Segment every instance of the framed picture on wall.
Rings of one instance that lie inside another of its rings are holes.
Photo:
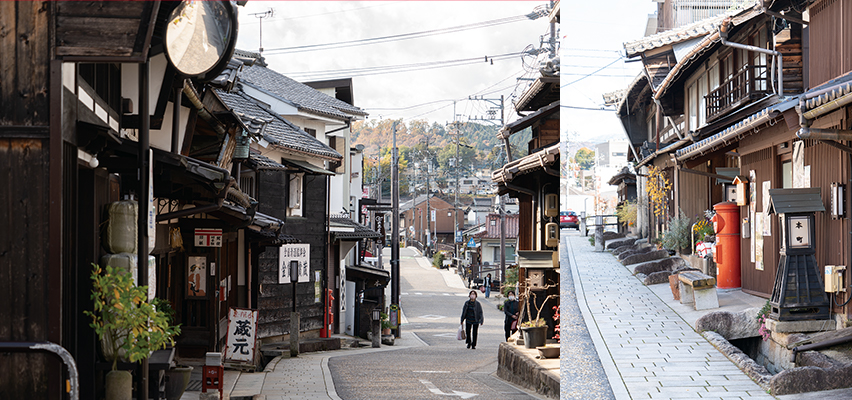
[[[187,278],[186,297],[191,298],[193,297],[200,298],[206,297],[206,288],[207,266],[206,256],[189,256],[187,264]]]

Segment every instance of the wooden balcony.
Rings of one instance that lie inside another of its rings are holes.
[[[769,83],[767,65],[748,65],[744,67],[732,77],[724,82],[717,88],[705,96],[706,112],[706,120],[711,121],[735,109],[767,94],[769,90]]]

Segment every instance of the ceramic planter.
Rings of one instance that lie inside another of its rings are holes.
[[[113,370],[108,372],[105,379],[105,400],[132,400],[132,374],[128,371]]]
[[[547,326],[543,326],[541,327],[521,327],[520,329],[522,333],[524,341],[524,347],[527,348],[532,349],[540,346],[544,346],[546,342],[546,338]]]
[[[177,367],[166,371],[166,378],[165,395],[168,400],[179,400],[184,393],[188,384],[193,367],[189,366],[185,367]]]

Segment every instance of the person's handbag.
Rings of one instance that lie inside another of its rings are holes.
[[[516,331],[517,329],[517,320],[513,320],[510,328],[512,331]]]
[[[460,325],[457,335],[457,340],[465,340],[466,338],[465,332],[463,326],[464,325]]]

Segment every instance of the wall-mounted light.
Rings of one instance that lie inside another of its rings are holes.
[[[831,183],[830,205],[831,215],[832,219],[838,219],[845,218],[845,210],[846,206],[845,201],[845,185],[835,182]]]

